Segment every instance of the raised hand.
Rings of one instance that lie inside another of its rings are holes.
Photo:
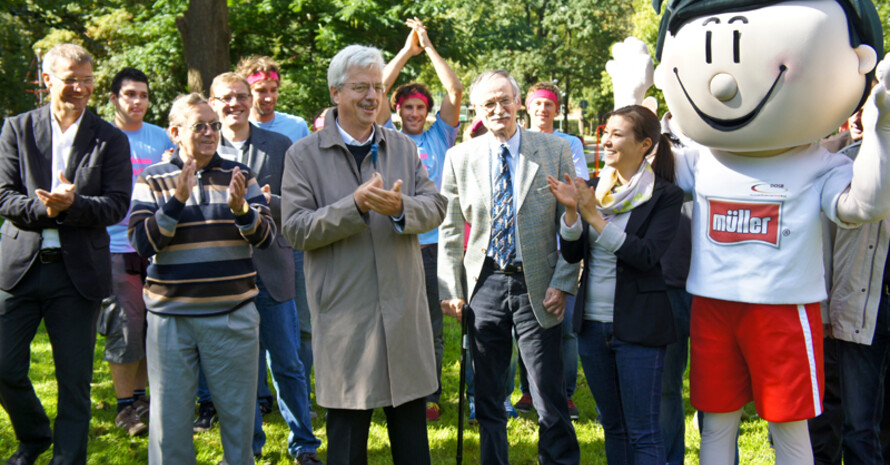
[[[645,43],[639,39],[631,36],[621,42],[615,44],[612,48],[613,59],[607,62],[606,69],[612,79],[613,87],[614,104],[616,109],[627,105],[643,103],[644,96],[653,83],[654,67]]]
[[[245,201],[244,196],[246,192],[246,179],[240,168],[236,166],[233,170],[228,190],[228,205],[233,212],[237,212],[239,213],[245,211],[244,206]]]
[[[183,162],[183,167],[177,180],[177,186],[174,195],[181,203],[186,203],[189,198],[192,191],[196,184],[196,162],[190,158]]]

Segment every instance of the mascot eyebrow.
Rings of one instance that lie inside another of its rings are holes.
[[[738,30],[733,30],[733,51],[734,63],[740,63],[740,48],[741,32]],[[708,64],[712,63],[712,50],[711,46],[712,40],[712,31],[708,30],[706,33],[705,51],[706,61]],[[738,21],[747,24],[749,20],[744,16],[733,16],[726,24],[731,24]],[[702,26],[706,26],[711,23],[720,24],[720,19],[713,16],[708,18],[703,22]]]
[[[674,35],[681,26],[687,22],[698,18],[739,11],[744,11],[786,2],[789,0],[652,0],[653,7],[658,14],[664,5],[664,10],[660,25],[657,41],[655,58],[660,61],[666,34]],[[835,0],[844,10],[846,16],[851,47],[855,48],[862,44],[871,45],[879,58],[884,56],[881,19],[870,0]],[[870,85],[866,85],[859,107],[864,103],[870,91]],[[867,74],[868,84],[874,80],[874,69]],[[741,17],[735,16],[729,22]]]

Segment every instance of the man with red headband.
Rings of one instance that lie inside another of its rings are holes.
[[[307,124],[303,118],[275,110],[279,94],[280,76],[280,67],[270,56],[249,56],[240,60],[235,71],[246,79],[250,87],[253,102],[248,120],[259,128],[279,133],[289,137],[292,143],[310,134]],[[313,355],[311,343],[311,322],[305,288],[305,279],[303,271],[303,251],[293,250],[296,276],[295,284],[296,302],[300,331],[299,355],[307,380],[308,390],[312,392],[310,376],[313,366]],[[261,406],[264,412],[270,411],[272,395],[267,386],[265,374],[265,365],[261,363],[261,381],[260,388]],[[315,410],[310,412],[315,418]]]
[[[424,84],[412,83],[400,86],[392,96],[391,103],[401,119],[402,131],[416,143],[419,155],[431,179],[441,188],[441,171],[446,151],[454,145],[459,124],[460,108],[463,87],[453,70],[434,48],[421,21],[415,17],[405,22],[411,29],[404,47],[383,70],[383,81],[388,91],[409,59],[425,51],[432,63],[442,85],[447,93],[433,124],[424,132],[427,116],[434,103],[431,93]],[[438,228],[418,236],[421,245],[428,305],[432,324],[436,358],[437,378],[440,382],[436,391],[427,398],[427,421],[436,421],[439,417],[439,399],[441,391],[441,373],[444,345],[442,315],[438,297],[437,258]],[[392,127],[390,110],[382,104],[377,123]]]
[[[254,103],[251,109],[249,120],[260,128],[286,135],[294,142],[309,135],[309,130],[307,124],[303,118],[275,110],[279,94],[280,80],[280,69],[277,63],[267,56],[251,56],[241,59],[237,67],[236,72],[244,77],[249,84]]]
[[[559,111],[561,90],[551,82],[542,81],[535,84],[528,89],[526,100],[526,110],[530,118],[530,131],[553,134],[569,142],[575,169],[575,175],[584,179],[589,179],[589,172],[582,142],[578,137],[558,131],[554,129],[554,120]],[[578,353],[576,336],[570,325],[563,325],[563,347],[564,373],[567,391],[569,414],[573,420],[578,420],[579,412],[574,403],[572,397],[576,386],[578,367]],[[515,405],[516,410],[523,412],[529,412],[532,407],[532,402],[524,365],[520,362],[520,387],[522,395],[519,401]],[[574,296],[569,294],[566,303],[566,308],[569,313],[574,306]],[[569,314],[566,321],[572,321]]]

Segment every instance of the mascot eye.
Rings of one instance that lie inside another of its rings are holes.
[[[741,33],[739,30],[735,30],[734,33],[733,47],[733,51],[734,63],[740,63],[740,43]]]
[[[711,47],[712,37],[712,31],[708,30],[707,32],[706,30],[705,52],[706,63],[712,63],[712,51]]]

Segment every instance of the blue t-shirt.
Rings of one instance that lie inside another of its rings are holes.
[[[175,148],[165,130],[155,125],[148,123],[143,123],[142,127],[135,131],[122,131],[128,138],[131,151],[131,160],[133,171],[132,180],[134,184],[139,174],[146,168],[161,161],[162,156],[165,150]],[[129,220],[129,211],[127,216],[118,224],[107,227],[107,231],[110,237],[110,252],[115,253],[129,253],[134,251],[127,238],[127,232]]]
[[[452,127],[442,120],[439,113],[437,113],[435,122],[425,131],[418,135],[403,133],[414,141],[418,149],[418,154],[428,173],[430,179],[436,183],[437,188],[441,190],[442,176],[442,168],[447,150],[454,145],[458,130],[456,126]],[[438,242],[438,229],[417,235],[421,245],[433,244]],[[395,129],[390,119],[384,126],[391,129]]]
[[[586,180],[589,179],[589,172],[582,142],[578,137],[554,130],[553,135],[556,135],[570,142],[573,161],[575,167],[576,175]]]
[[[251,122],[263,129],[272,131],[286,136],[290,138],[292,143],[310,134],[307,124],[304,119],[298,116],[288,114],[275,111],[274,113],[275,117],[271,121],[265,122],[259,122],[253,119],[250,119]]]

